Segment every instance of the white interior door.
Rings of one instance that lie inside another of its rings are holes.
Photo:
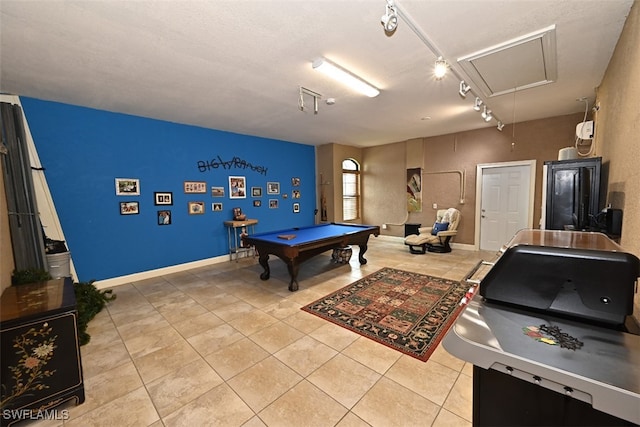
[[[531,175],[532,167],[529,163],[524,165],[483,167],[482,172],[480,199],[480,250],[497,251],[513,237],[516,232],[522,229],[531,227],[530,223],[532,216],[532,180]]]

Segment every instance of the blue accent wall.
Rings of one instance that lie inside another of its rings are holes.
[[[29,98],[20,98],[65,236],[80,281],[101,280],[228,254],[227,230],[223,222],[232,219],[232,208],[240,207],[247,216],[258,220],[256,232],[273,231],[298,226],[307,226],[315,223],[315,148],[308,145],[237,134]],[[140,195],[116,195],[115,178],[140,179]],[[246,177],[247,195],[244,199],[230,199],[229,176]],[[206,194],[184,194],[184,181],[206,181]],[[154,192],[173,192],[173,206],[155,206]],[[120,215],[120,202],[139,201],[139,215]],[[205,211],[203,215],[189,215],[188,201],[204,201]],[[171,225],[158,225],[158,210],[171,210]],[[280,195],[267,194],[267,182],[279,182]],[[213,197],[210,190],[214,187],[224,187],[224,197]],[[251,187],[262,187],[262,197],[252,197]],[[222,211],[212,211],[213,202],[224,204]],[[270,208],[269,200],[278,200],[278,209]],[[301,184],[294,188],[291,178],[299,178]],[[293,203],[299,203],[299,213],[293,213]],[[299,190],[300,197],[294,200],[292,190]],[[253,200],[261,200],[261,207],[254,207]]]

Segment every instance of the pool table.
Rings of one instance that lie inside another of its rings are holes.
[[[343,247],[351,244],[360,246],[359,259],[360,264],[366,264],[367,260],[363,257],[367,247],[368,239],[371,234],[378,236],[380,232],[379,226],[355,224],[343,224],[329,223],[303,227],[299,227],[271,232],[261,233],[242,237],[243,243],[247,245],[254,245],[259,255],[259,262],[265,271],[259,276],[263,280],[268,280],[270,276],[270,270],[268,262],[270,253],[286,262],[291,279],[288,289],[293,292],[298,290],[297,276],[300,264],[310,258],[328,250]]]

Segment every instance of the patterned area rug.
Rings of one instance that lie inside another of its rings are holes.
[[[304,307],[301,309],[423,361],[427,361],[434,350],[463,307],[461,303],[469,299],[471,290],[468,285],[456,281],[389,268],[384,268]]]

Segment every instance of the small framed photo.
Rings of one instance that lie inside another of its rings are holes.
[[[293,190],[292,193],[292,198],[297,199],[299,199],[301,195],[300,190]]]
[[[280,194],[280,183],[278,182],[267,182],[267,194],[274,194],[272,195]]]
[[[261,200],[254,200],[253,202],[253,206],[256,207],[261,207]]]
[[[300,186],[300,178],[298,177],[293,177],[292,180],[292,186],[296,187],[299,186]]]
[[[135,201],[131,201],[127,202],[120,202],[120,214],[123,215],[132,215],[139,214],[139,202]]]
[[[229,176],[229,185],[230,197],[231,199],[246,198],[246,178],[238,176]]]
[[[212,197],[224,197],[225,193],[224,187],[211,187],[211,193]]]
[[[295,213],[299,213],[300,211],[300,204],[298,203],[293,203],[293,212]]]
[[[269,202],[269,208],[272,209],[277,209],[278,207],[279,202],[278,199],[270,199]]]
[[[221,203],[212,203],[212,211],[215,212],[221,212],[223,209],[223,204]]]
[[[206,182],[202,181],[184,181],[184,193],[206,193],[207,191],[207,186]]]
[[[190,201],[192,202],[188,202],[188,213],[191,215],[200,215],[205,213],[205,207],[204,202],[200,201]]]
[[[251,187],[251,191],[252,197],[262,197],[262,187]]]
[[[158,212],[157,210],[158,218],[158,225],[170,225],[171,223],[171,211],[169,210],[159,210]]]
[[[116,195],[132,196],[133,195],[140,195],[140,184],[139,179],[123,178],[115,178]]]
[[[173,205],[172,192],[154,192],[154,201],[155,205]]]

